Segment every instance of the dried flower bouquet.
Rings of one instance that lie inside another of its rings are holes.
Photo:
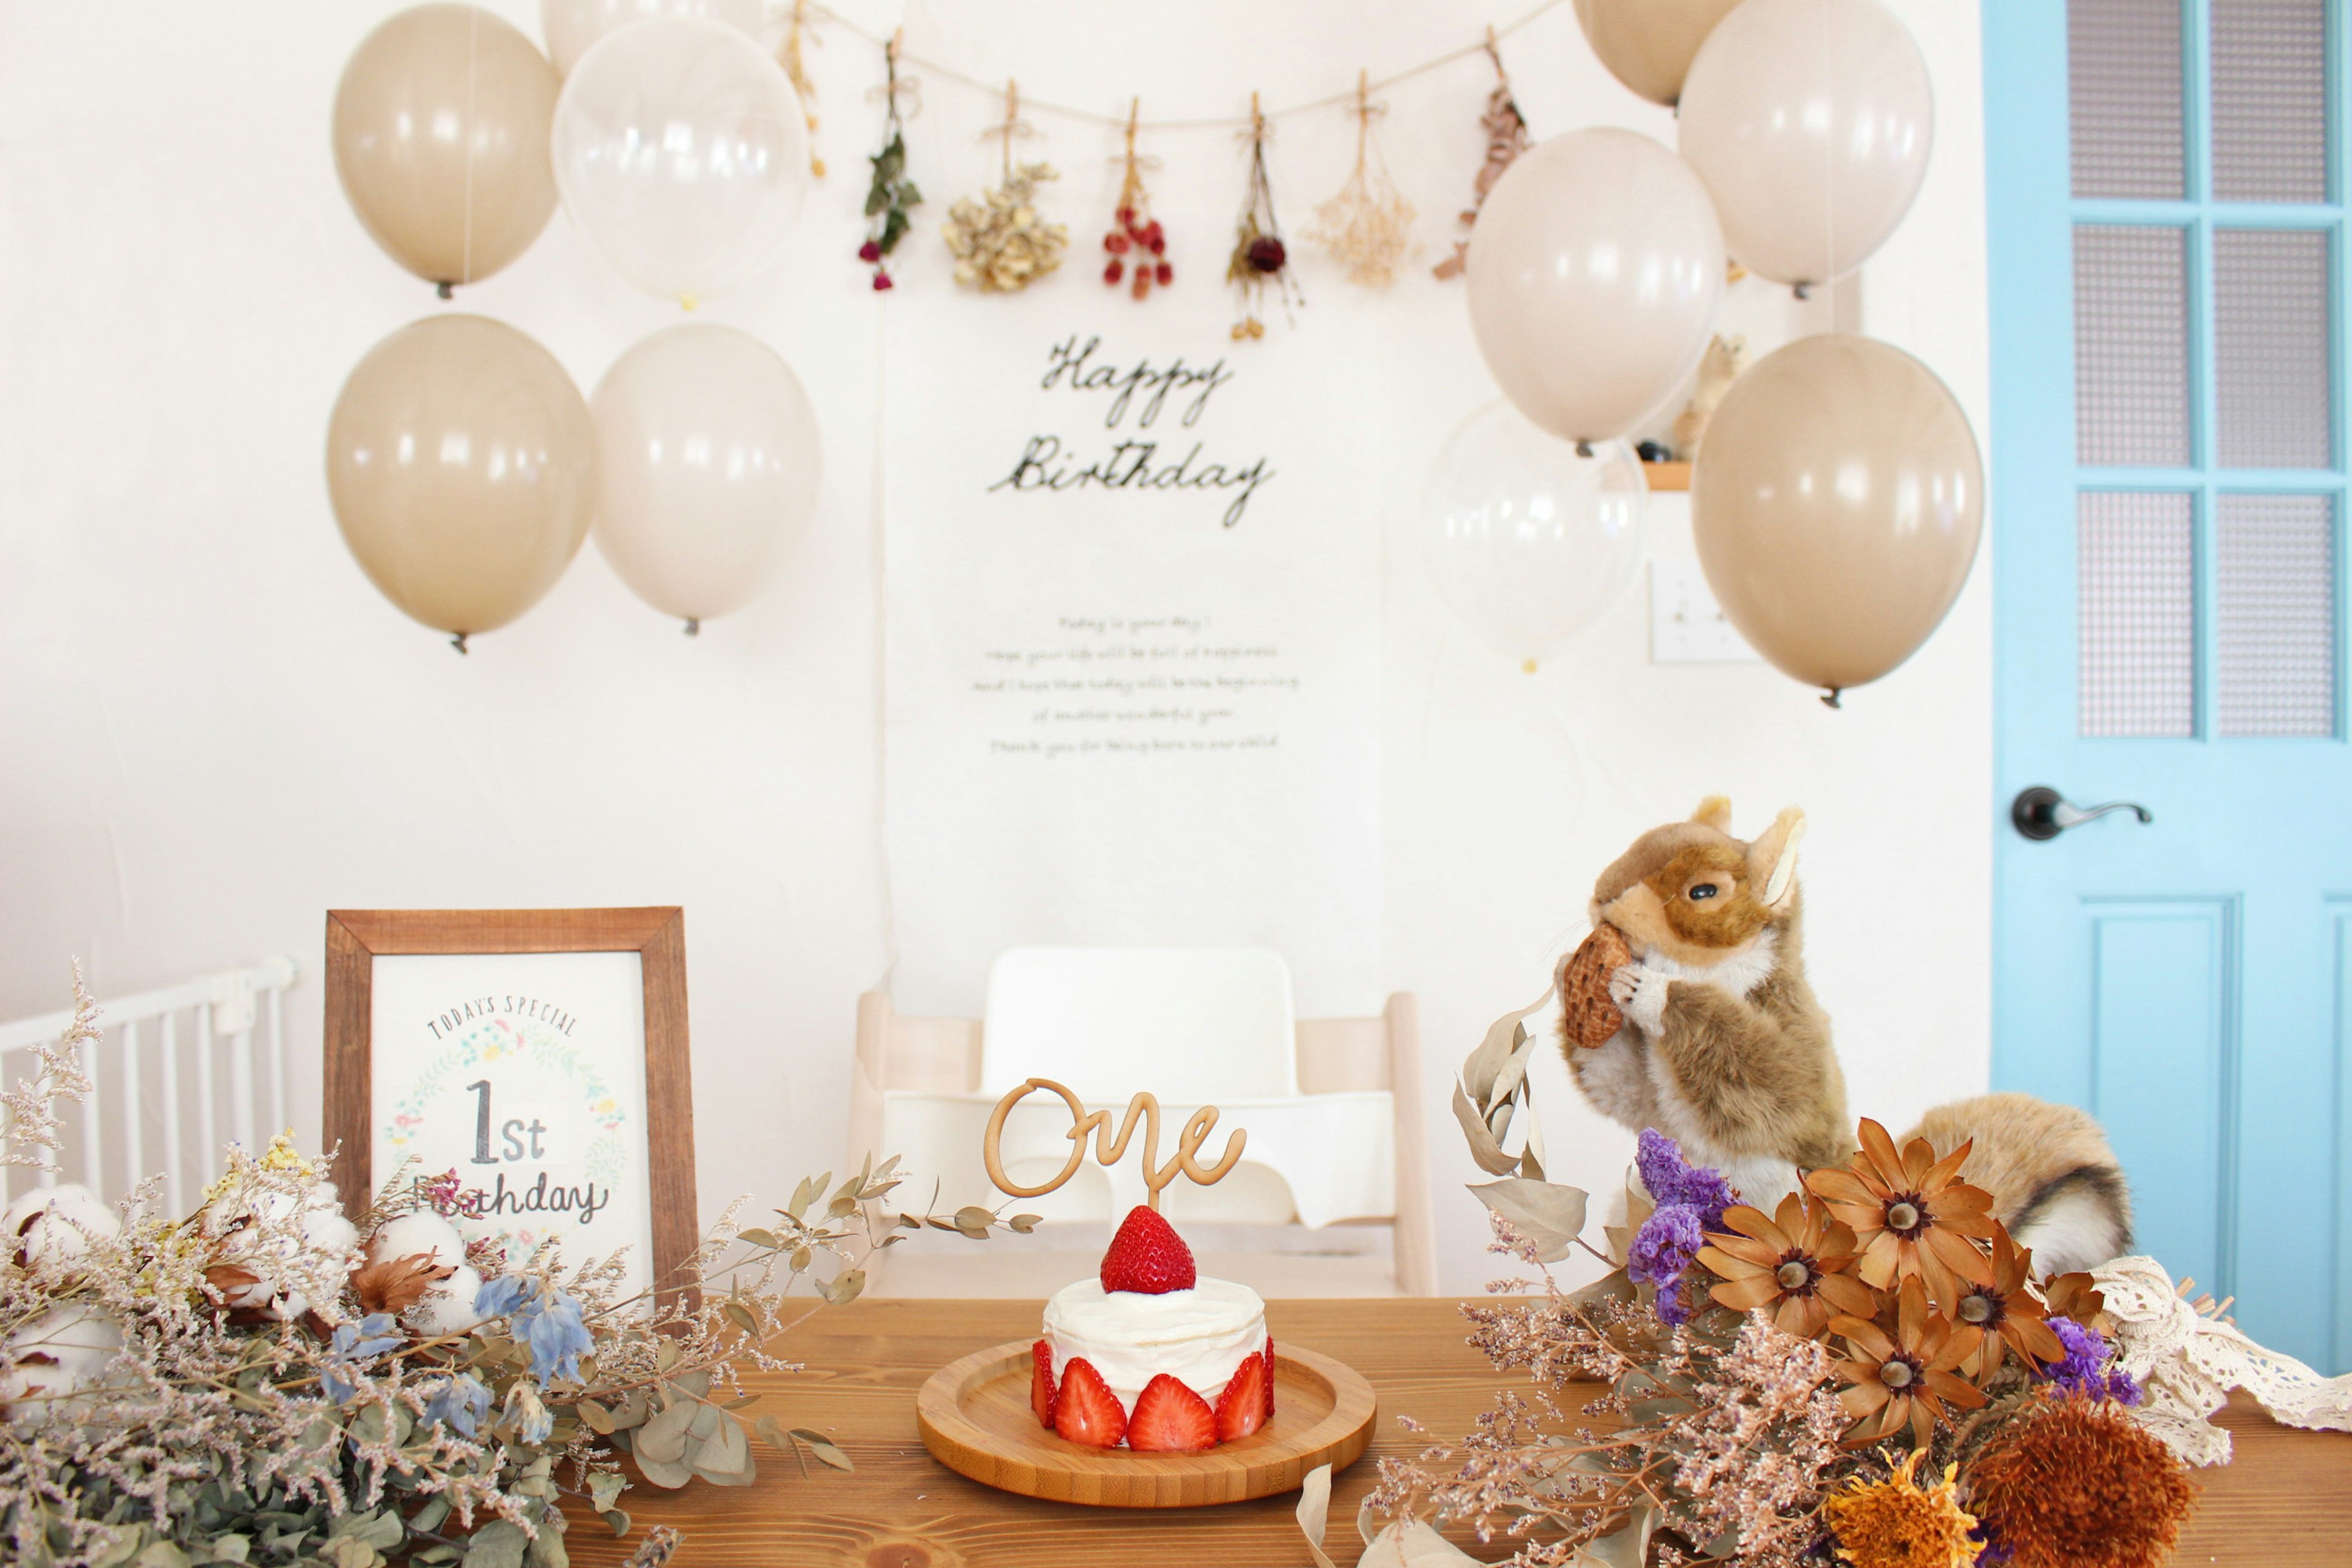
[[[11,1563],[171,1568],[206,1563],[369,1568],[389,1561],[485,1568],[563,1568],[563,1495],[583,1499],[625,1536],[620,1450],[656,1486],[748,1484],[757,1468],[749,1437],[843,1468],[851,1461],[824,1437],[761,1414],[745,1427],[741,1369],[795,1370],[771,1343],[815,1305],[854,1298],[871,1253],[925,1224],[977,1237],[1035,1223],[971,1207],[948,1217],[891,1213],[895,1160],[840,1182],[810,1178],[766,1226],[740,1226],[730,1207],[677,1279],[620,1300],[618,1257],[567,1264],[546,1244],[520,1259],[461,1241],[446,1215],[464,1201],[455,1178],[396,1177],[364,1215],[346,1219],[324,1161],[302,1157],[283,1136],[259,1154],[236,1147],[194,1215],[165,1215],[153,1180],[114,1207],[69,1184],[28,1189],[0,1215],[0,1541]],[[79,1065],[96,1010],[77,979],[78,1023],[63,1040],[41,1049],[37,1074],[0,1098],[9,1132],[0,1163],[54,1172],[58,1102],[82,1100],[91,1089]]]

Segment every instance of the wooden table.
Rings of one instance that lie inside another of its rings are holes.
[[[579,1568],[620,1563],[649,1523],[668,1523],[685,1532],[676,1568],[796,1568],[803,1563],[898,1568],[1187,1563],[1301,1568],[1309,1562],[1293,1516],[1297,1494],[1197,1510],[1102,1510],[1035,1501],[973,1484],[931,1460],[916,1432],[915,1393],[934,1370],[971,1351],[1037,1332],[1041,1302],[872,1300],[819,1312],[783,1342],[805,1373],[746,1380],[763,1398],[749,1410],[830,1435],[856,1461],[851,1475],[812,1465],[808,1479],[790,1458],[755,1443],[760,1476],[751,1488],[723,1489],[697,1482],[678,1492],[635,1485],[622,1499],[638,1526],[628,1542],[615,1542],[593,1514],[577,1514],[566,1545]],[[1367,1458],[1335,1479],[1328,1545],[1340,1563],[1353,1563],[1355,1506],[1371,1483],[1376,1457],[1409,1455],[1432,1439],[1405,1432],[1393,1417],[1411,1414],[1435,1436],[1466,1433],[1505,1380],[1463,1342],[1464,1325],[1451,1299],[1270,1301],[1267,1317],[1276,1337],[1341,1358],[1365,1374],[1381,1396],[1381,1419]],[[2238,1447],[2234,1464],[2199,1474],[2204,1495],[2181,1544],[2180,1564],[2262,1564],[2263,1568],[2341,1568],[2352,1560],[2352,1436],[2284,1429],[2250,1406],[2225,1413]],[[1484,1557],[1505,1554],[1456,1536]]]

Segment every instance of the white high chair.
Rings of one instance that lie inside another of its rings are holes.
[[[984,1019],[901,1017],[881,992],[861,996],[850,1130],[851,1157],[900,1155],[908,1206],[922,1206],[938,1181],[940,1208],[1003,1204],[982,1167],[981,1142],[989,1113],[1003,1093],[1031,1078],[1054,1079],[1118,1121],[1134,1092],[1150,1089],[1163,1106],[1159,1160],[1168,1161],[1186,1119],[1203,1103],[1222,1111],[1200,1157],[1213,1164],[1234,1128],[1247,1129],[1246,1152],[1232,1174],[1208,1189],[1180,1179],[1161,1194],[1168,1216],[1196,1230],[1302,1225],[1307,1230],[1383,1220],[1390,1226],[1392,1266],[1378,1287],[1397,1294],[1433,1294],[1435,1279],[1413,997],[1395,994],[1380,1017],[1295,1021],[1286,965],[1266,949],[1027,949],[1008,951],[992,967]],[[1009,1205],[1066,1227],[1070,1221],[1108,1226],[1144,1199],[1139,1133],[1114,1171],[1087,1161],[1066,1187]],[[1001,1145],[1006,1173],[1017,1184],[1038,1185],[1061,1170],[1069,1153],[1069,1111],[1058,1096],[1038,1091],[1008,1118]],[[1289,1294],[1361,1290],[1361,1281],[1324,1286],[1307,1265],[1280,1276]],[[1016,1294],[1044,1294],[1052,1280],[1013,1284],[1020,1269],[992,1258],[993,1283]],[[888,1293],[888,1268],[870,1270],[868,1291]],[[1002,1237],[970,1248],[1005,1253]]]

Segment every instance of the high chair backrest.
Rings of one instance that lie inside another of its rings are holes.
[[[1300,1093],[1291,985],[1286,965],[1276,952],[1255,948],[1030,948],[1008,950],[992,964],[982,1040],[981,1091],[996,1095],[1032,1077],[1057,1079],[1089,1102],[1122,1102],[1143,1089],[1171,1104],[1289,1099]]]

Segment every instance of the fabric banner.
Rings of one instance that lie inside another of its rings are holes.
[[[1014,299],[910,289],[887,310],[883,441],[886,808],[902,1009],[973,1015],[982,1005],[987,963],[1003,949],[1024,944],[1269,945],[1289,961],[1302,1016],[1376,1004],[1381,857],[1378,805],[1379,514],[1364,447],[1374,417],[1369,314],[1319,304],[1259,342],[1234,342],[1227,291],[1192,287],[1137,302],[1080,277]]]

